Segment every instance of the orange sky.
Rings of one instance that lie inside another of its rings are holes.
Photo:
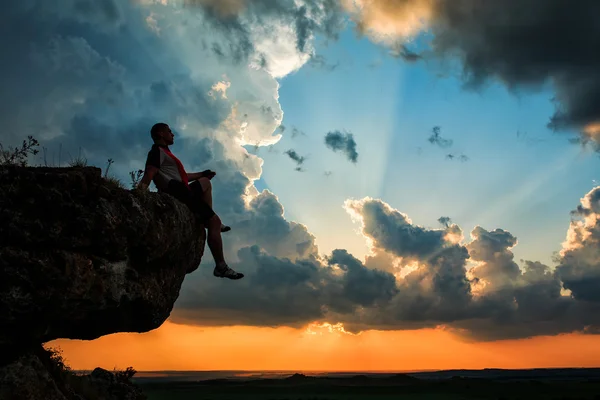
[[[443,330],[395,331],[391,332],[371,331],[357,336],[316,328],[312,332],[287,328],[258,328],[248,327],[204,328],[173,324],[168,321],[158,329],[144,334],[114,334],[91,341],[60,340],[49,342],[47,346],[60,347],[67,362],[73,369],[92,369],[99,366],[107,369],[133,367],[139,371],[162,370],[272,370],[315,371],[382,370],[393,371],[435,369],[468,368],[594,367],[600,366],[600,336],[584,335],[568,335],[486,343],[465,343]]]

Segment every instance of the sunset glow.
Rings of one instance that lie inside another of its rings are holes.
[[[489,343],[471,343],[462,341],[443,329],[431,329],[393,332],[373,331],[364,332],[360,335],[349,335],[329,326],[320,329],[313,327],[303,330],[284,328],[253,328],[240,326],[224,328],[190,327],[167,322],[160,329],[144,334],[113,334],[91,342],[58,340],[48,343],[49,347],[60,347],[71,366],[76,369],[92,369],[98,366],[111,370],[132,365],[139,371],[178,370],[218,370],[349,371],[406,371],[452,369],[580,367],[595,367],[600,356],[600,338],[592,335],[569,334],[552,337],[538,337],[530,339],[501,341]]]

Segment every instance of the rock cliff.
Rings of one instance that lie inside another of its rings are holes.
[[[185,275],[198,267],[204,251],[206,236],[204,227],[194,219],[187,207],[169,195],[156,193],[136,194],[103,178],[100,169],[94,167],[70,168],[19,167],[0,167],[0,375],[17,362],[34,365],[41,343],[60,338],[79,339],[94,339],[107,334],[119,332],[145,332],[159,327],[168,317],[179,294]]]

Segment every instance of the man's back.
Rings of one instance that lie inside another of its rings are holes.
[[[170,152],[167,146],[154,144],[148,154],[146,166],[152,166],[158,169],[158,173],[154,177],[153,181],[160,192],[161,191],[166,191],[168,187],[169,181],[174,180],[183,182],[176,160],[168,154]]]

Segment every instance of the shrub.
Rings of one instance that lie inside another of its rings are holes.
[[[124,370],[114,370],[114,374],[117,380],[118,381],[124,383],[130,383],[132,378],[137,372],[133,367],[129,366]]]
[[[51,348],[44,348],[47,361],[48,361],[48,366],[52,373],[63,376],[72,372],[71,368],[67,364],[66,366],[66,361],[63,356],[60,348]]]
[[[68,165],[71,167],[86,167],[88,164],[87,159],[81,155],[81,146],[79,149],[79,153],[78,157],[74,159],[71,156],[71,160]]]
[[[108,173],[110,169],[110,167],[114,162],[115,161],[111,158],[110,157],[107,161],[107,165],[104,174],[104,179],[112,186],[117,187],[115,188],[125,189],[125,186],[121,180],[114,176],[109,176]]]
[[[39,151],[35,147],[39,146],[38,141],[31,136],[27,136],[27,140],[23,140],[22,146],[13,148],[9,147],[6,151],[1,143],[0,146],[0,165],[6,166],[10,165],[27,166],[28,162],[28,155],[36,155]]]
[[[137,187],[143,175],[144,171],[142,170],[138,170],[136,171],[130,171],[129,176],[130,174],[131,182],[131,188],[134,189]]]

